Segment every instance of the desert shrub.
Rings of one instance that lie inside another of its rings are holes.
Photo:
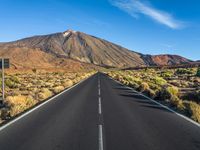
[[[141,83],[138,89],[141,93],[142,92],[149,90],[149,87],[148,83],[144,82],[142,83]]]
[[[158,91],[163,87],[161,86],[151,82],[148,82],[149,85],[151,89],[153,89],[154,91]]]
[[[151,89],[148,89],[143,92],[143,93],[148,96],[154,99],[157,95],[157,92]]]
[[[41,100],[47,99],[48,98],[52,96],[53,94],[49,89],[45,88],[43,88],[38,94],[38,98]]]
[[[178,96],[179,91],[177,87],[171,86],[172,87],[168,87],[167,90],[167,91],[170,95],[171,96]]]
[[[10,108],[10,110],[9,111],[11,116],[14,116],[33,106],[33,104],[34,106],[36,102],[32,97],[28,96],[25,96],[19,95],[17,96],[9,96],[6,98],[6,102],[7,104]]]
[[[11,76],[10,79],[12,81],[15,83],[20,83],[20,81],[18,77],[16,76]]]
[[[129,85],[130,82],[128,80],[124,80],[124,79],[120,81],[121,83],[125,85]]]
[[[153,82],[158,85],[163,85],[167,83],[167,81],[161,77],[159,77],[157,76],[153,78]]]
[[[73,85],[73,81],[69,80],[68,80],[64,82],[63,85],[65,88],[71,87]]]
[[[33,73],[37,73],[37,69],[35,68],[33,68],[32,71]]]
[[[198,68],[196,75],[198,77],[200,77],[200,68]]]
[[[129,81],[133,81],[133,78],[131,76],[127,75],[128,76],[123,76],[123,79]]]
[[[177,97],[178,95],[178,88],[171,86],[173,87],[163,86],[160,90],[158,94],[158,97],[156,97],[160,100],[169,100],[174,97]]]
[[[13,80],[7,79],[5,81],[5,85],[9,87],[10,88],[16,88],[16,86],[15,82],[11,81]]]
[[[53,88],[53,92],[56,94],[59,93],[65,89],[63,86],[58,86]]]
[[[191,116],[192,119],[200,123],[200,105],[195,102],[190,101],[190,102],[185,103],[185,104],[190,116]]]
[[[3,120],[7,120],[10,119],[11,116],[9,111],[8,108],[2,108],[4,109],[0,109],[0,123],[4,122],[3,121]]]
[[[168,87],[163,87],[159,92],[159,97],[158,95],[159,100],[167,100],[169,103],[175,107],[176,107],[180,110],[184,110],[185,108],[185,107],[182,100],[181,99],[180,100],[178,96],[179,92],[178,88],[174,87],[175,86],[172,86]]]
[[[184,68],[180,68],[176,70],[176,74],[193,74],[193,70],[188,68],[189,69]]]
[[[169,78],[173,76],[173,72],[171,71],[165,71],[161,72],[161,77],[165,78]]]
[[[185,108],[185,107],[182,100],[180,99],[176,96],[171,96],[170,100],[169,98],[171,104],[176,107],[180,110],[184,110]]]

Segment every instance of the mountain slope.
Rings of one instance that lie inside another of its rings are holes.
[[[11,68],[16,69],[30,69],[34,68],[49,69],[63,69],[67,68],[70,71],[78,71],[84,69],[98,69],[99,67],[92,64],[83,63],[72,59],[59,58],[49,53],[44,52],[39,49],[33,49],[25,47],[14,47],[16,46],[11,47],[3,46],[3,49],[0,45],[0,57],[9,58],[10,58],[11,66]]]
[[[143,56],[143,59],[146,63],[147,64],[150,66],[159,66],[172,65],[187,64],[192,62],[192,61],[186,58],[176,55],[170,55],[164,54],[166,55],[147,55]]]
[[[23,65],[23,62],[27,62],[27,65],[32,64],[37,67],[62,66],[66,66],[64,62],[68,61],[88,63],[102,66],[121,67],[129,67],[155,65],[169,65],[173,64],[186,63],[191,62],[186,59],[179,56],[173,56],[169,55],[161,56],[157,56],[145,55],[135,52],[129,50],[120,46],[107,41],[84,33],[71,30],[67,30],[66,32],[40,36],[36,36],[12,42],[0,44],[0,56],[11,57],[16,64]],[[25,59],[27,61],[21,61]]]
[[[142,58],[141,59],[141,54],[129,51],[129,50],[117,45],[101,39],[88,35],[84,33],[72,31],[73,30],[69,30],[63,33],[50,34],[52,35],[37,36],[20,40],[15,42],[5,44],[14,47],[25,47],[33,49],[39,49],[43,51],[54,55],[60,58],[70,58],[83,62],[96,64],[96,65],[120,67],[130,66],[145,65],[145,64]]]

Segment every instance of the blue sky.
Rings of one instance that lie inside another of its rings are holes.
[[[46,34],[58,32],[62,32],[68,29],[80,31],[103,38],[132,50],[146,54],[177,54],[195,60],[200,60],[200,16],[200,0],[127,0],[0,0],[0,41],[2,42],[11,41],[34,35]]]

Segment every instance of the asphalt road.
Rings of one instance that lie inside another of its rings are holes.
[[[105,75],[100,73],[93,76],[42,106],[34,111],[8,126],[0,131],[0,150],[200,150],[200,128],[192,123],[143,97],[112,80]]]

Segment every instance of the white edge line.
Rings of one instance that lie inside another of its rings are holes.
[[[103,130],[102,127],[103,129],[102,125],[99,125],[99,150],[103,150]]]
[[[189,118],[177,112],[162,104],[154,100],[149,97],[148,97],[145,95],[135,90],[134,89],[123,84],[118,81],[115,80],[109,76],[108,75],[109,78],[118,83],[121,85],[122,85],[135,92],[151,101],[164,108],[172,112],[182,118],[199,127],[200,127],[200,124]]]
[[[2,131],[2,130],[16,122],[29,114],[38,109],[44,105],[48,103],[61,95],[68,91],[77,86],[88,79],[93,76],[93,75],[83,80],[78,83],[77,83],[71,87],[65,90],[49,99],[40,104],[32,109],[19,116],[11,121],[0,127],[0,131]]]

